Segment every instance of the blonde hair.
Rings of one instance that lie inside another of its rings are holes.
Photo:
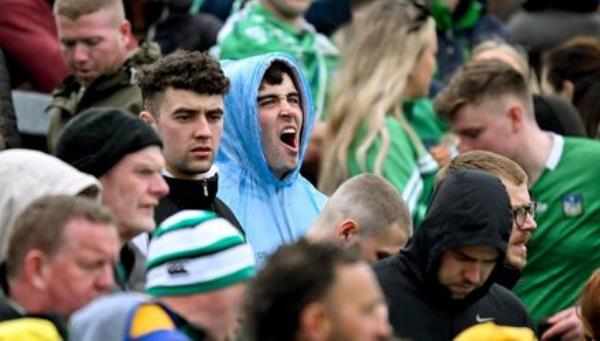
[[[63,16],[74,21],[83,16],[92,14],[104,9],[111,9],[114,19],[119,19],[115,22],[119,22],[125,19],[125,12],[123,2],[122,0],[55,0],[53,11],[56,17]]]
[[[350,27],[355,35],[340,48],[343,60],[333,85],[333,97],[325,138],[325,148],[319,186],[322,191],[331,194],[348,176],[348,152],[356,135],[361,128],[366,128],[366,134],[357,147],[355,156],[362,171],[367,172],[366,161],[367,152],[377,138],[381,138],[382,146],[377,155],[373,172],[379,176],[390,146],[390,137],[385,125],[386,115],[393,114],[413,140],[420,141],[403,116],[401,110],[401,102],[408,78],[428,42],[429,37],[435,34],[435,25],[432,17],[420,18],[419,9],[409,1],[401,0],[376,1],[365,8],[364,17],[360,22],[351,24],[361,27]]]
[[[493,38],[482,42],[475,47],[472,52],[472,59],[480,59],[477,57],[486,52],[493,51],[506,55],[516,63],[516,70],[518,71],[528,80],[530,89],[533,94],[538,94],[540,93],[538,77],[535,72],[530,66],[527,59],[528,57],[526,52],[521,48],[512,45],[507,42],[497,38]],[[503,61],[501,57],[497,58]],[[515,66],[511,64],[511,66]]]

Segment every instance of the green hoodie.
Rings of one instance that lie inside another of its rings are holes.
[[[258,2],[253,2],[240,11],[232,15],[221,30],[218,39],[218,59],[230,59],[235,60],[271,52],[284,52],[294,57],[299,61],[310,84],[313,95],[315,99],[316,113],[317,118],[323,117],[323,113],[326,106],[326,92],[332,77],[332,73],[338,61],[338,52],[335,46],[324,36],[316,32],[313,26],[306,22],[303,27],[299,30],[275,17],[268,9]]]

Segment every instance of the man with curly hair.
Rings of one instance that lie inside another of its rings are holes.
[[[179,211],[187,209],[199,209],[213,211],[228,220],[239,229],[242,230],[238,221],[227,205],[216,197],[218,180],[217,169],[213,164],[215,155],[218,149],[223,128],[224,96],[229,88],[229,80],[223,73],[218,62],[207,55],[199,52],[177,51],[144,68],[139,82],[142,92],[144,110],[139,115],[141,119],[152,126],[163,140],[166,165],[163,175],[170,188],[169,195],[161,199],[155,214],[157,224]]]

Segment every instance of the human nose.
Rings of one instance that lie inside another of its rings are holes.
[[[196,124],[194,132],[194,136],[198,138],[204,138],[212,136],[209,126],[207,118],[203,115],[200,115],[200,116]]]
[[[381,306],[377,317],[375,333],[376,337],[375,340],[389,340],[391,336],[392,332],[391,326],[388,321],[388,310],[387,306],[383,305]]]
[[[537,222],[536,222],[534,217],[531,214],[527,213],[526,216],[525,221],[522,227],[520,227],[521,230],[530,231],[532,231],[536,229],[537,227]]]
[[[468,264],[465,270],[464,271],[464,275],[467,280],[471,283],[475,284],[480,283],[481,277],[481,265],[477,262],[473,262],[469,264]]]
[[[159,198],[164,196],[168,194],[169,190],[169,188],[163,177],[158,173],[157,173],[150,187],[150,191]]]
[[[468,152],[474,150],[474,148],[472,144],[467,142],[463,139],[460,139],[459,141],[458,148],[460,153],[463,153]]]
[[[115,282],[114,279],[114,268],[109,264],[108,264],[103,267],[98,275],[97,279],[96,284],[99,290],[100,291],[105,292],[112,288]]]
[[[88,60],[89,58],[88,48],[83,44],[77,42],[73,48],[73,59],[77,62],[83,62]]]

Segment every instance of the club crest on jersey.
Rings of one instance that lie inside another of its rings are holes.
[[[583,195],[580,193],[572,193],[563,197],[563,211],[566,217],[575,217],[580,215],[584,213]]]

